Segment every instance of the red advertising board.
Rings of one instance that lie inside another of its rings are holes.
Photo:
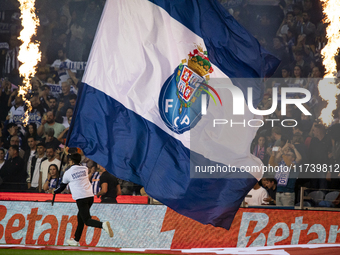
[[[172,241],[171,248],[175,249],[179,248],[220,247],[238,247],[261,246],[321,243],[340,243],[340,227],[340,216],[339,212],[329,211],[286,210],[280,209],[262,209],[240,208],[235,217],[230,230],[218,228],[208,225],[204,225],[178,214],[172,210],[168,209],[163,222],[162,231],[176,230]]]

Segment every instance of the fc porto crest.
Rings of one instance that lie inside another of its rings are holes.
[[[213,72],[213,69],[207,56],[207,52],[198,46],[193,52],[188,55],[189,56],[188,61],[184,59],[181,64],[177,67],[172,75],[165,82],[161,90],[159,100],[159,108],[161,117],[165,124],[174,132],[181,134],[189,130],[195,126],[201,118],[201,96],[204,94],[210,94],[207,87],[207,82],[209,79],[209,74]],[[207,106],[209,101],[207,100]]]

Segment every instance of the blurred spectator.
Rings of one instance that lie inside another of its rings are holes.
[[[41,58],[41,60],[38,64],[37,67],[37,71],[36,76],[42,81],[46,81],[50,72],[50,65],[48,64],[48,60],[46,56],[44,54]]]
[[[48,102],[50,111],[53,111],[54,114],[58,113],[57,112],[58,107],[57,100],[55,97],[51,96],[48,98]]]
[[[302,70],[301,66],[297,65],[294,68],[294,74],[293,78],[294,77],[291,82],[291,86],[298,87],[305,87],[307,82],[305,78],[302,78]]]
[[[54,137],[56,137],[56,139],[65,128],[62,124],[55,122],[55,116],[53,112],[54,111],[48,111],[45,116],[46,116],[46,120],[44,117],[42,120],[41,126],[38,128],[37,132],[39,136],[41,136],[45,133],[47,133],[48,129],[51,128],[54,130]]]
[[[103,172],[100,176],[100,184],[101,190],[97,194],[98,199],[100,196],[101,200],[101,203],[117,203],[116,197],[121,194],[121,189],[117,178],[113,175],[108,172],[107,172],[105,168],[99,165],[98,164],[99,171]]]
[[[63,34],[67,34],[66,33],[69,27],[68,24],[68,19],[65,15],[61,15],[59,19],[59,21],[57,25],[53,28],[52,35],[53,39],[57,39],[59,37]]]
[[[28,143],[28,148],[25,152],[23,159],[24,159],[24,168],[27,172],[27,175],[28,177],[26,181],[28,182],[26,183],[30,183],[31,171],[31,167],[32,159],[36,156],[37,152],[36,147],[36,141],[34,137],[28,137],[27,141]],[[29,184],[28,187],[29,188],[30,188]]]
[[[276,200],[275,202],[276,196],[277,186],[277,182],[275,178],[263,177],[262,180],[262,184],[265,189],[266,187],[266,189],[268,193],[268,197],[264,199],[264,201],[269,203],[269,205],[276,205]]]
[[[65,145],[66,144],[66,140],[68,133],[70,125],[72,120],[72,116],[68,118],[68,127],[66,127],[62,133],[58,136],[58,139],[61,143]]]
[[[247,197],[246,196],[245,201],[248,206],[254,206],[265,205],[269,203],[264,200],[267,198],[268,198],[268,194],[266,190],[262,187],[260,186],[258,182],[257,182],[253,188],[251,189],[247,195],[252,197]]]
[[[69,50],[68,55],[73,61],[82,61],[82,58],[84,46],[83,42],[85,29],[83,28],[81,24],[81,20],[78,15],[76,11],[72,11],[72,19],[69,30],[70,34]]]
[[[256,142],[254,148],[252,152],[252,154],[259,158],[264,163],[262,164],[267,165],[269,158],[267,154],[266,155],[267,146],[266,137],[263,135],[259,135],[259,136],[255,138]]]
[[[26,109],[25,110],[25,105],[23,100],[21,96],[16,96],[15,99],[14,104],[11,108],[6,119],[7,120],[9,120],[9,122],[21,123],[22,119]]]
[[[22,158],[24,158],[25,151],[20,148],[20,140],[18,135],[15,135],[11,136],[10,140],[10,144],[9,149],[12,146],[18,146],[18,155]],[[8,150],[7,153],[5,157],[6,161],[8,159],[10,159],[10,154]]]
[[[61,86],[62,82],[67,82],[67,79],[70,78],[69,74],[67,73],[66,66],[63,64],[62,66],[62,63],[70,63],[73,62],[66,57],[66,52],[64,48],[60,48],[58,51],[58,59],[57,59],[52,63],[51,67],[52,67],[58,72],[58,76],[60,80],[59,83]],[[76,70],[72,70],[72,72],[76,73]]]
[[[274,146],[280,146],[281,144],[281,128],[279,127],[273,127],[272,130],[272,137],[274,141],[275,141]]]
[[[0,88],[0,122],[6,120],[7,115],[10,108],[8,105],[8,103],[11,93],[12,93],[11,84],[7,79],[2,79],[2,81],[0,83],[1,87]]]
[[[9,49],[6,54],[4,71],[4,75],[9,78],[7,79],[15,84],[19,84],[19,72],[18,70],[20,65],[18,60],[19,46],[20,45],[19,40],[18,40],[16,35],[11,35],[9,43]]]
[[[32,192],[38,192],[39,190],[39,180],[40,170],[40,166],[43,161],[47,159],[45,152],[46,151],[45,146],[43,143],[39,142],[36,146],[37,153],[35,155],[32,159],[30,167],[30,171],[28,174],[28,179],[27,181],[28,185],[28,189]]]
[[[280,171],[276,173],[275,178],[277,181],[276,206],[294,206],[295,196],[295,183],[298,176],[298,171],[288,171],[287,168],[290,168],[296,164],[301,162],[301,156],[300,154],[293,144],[287,142],[282,148],[280,147],[278,152],[272,155],[268,163],[272,166],[279,166]]]
[[[306,36],[306,40],[307,44],[309,44],[315,41],[315,37],[316,25],[311,22],[310,21],[310,13],[306,11],[302,11],[302,16],[297,16],[296,20],[297,18],[296,30],[298,33],[299,34],[305,34]]]
[[[55,189],[60,186],[61,180],[61,179],[59,176],[58,166],[56,164],[52,164],[49,166],[47,179],[45,181],[43,187],[43,191],[44,189],[45,193],[52,193],[52,190]],[[58,182],[58,186],[57,184]]]
[[[43,85],[39,90],[39,98],[42,108],[43,106],[44,112],[48,112],[46,111],[50,110],[49,103],[50,87],[47,85]]]
[[[11,159],[6,160],[4,165],[3,166],[0,170],[0,176],[3,182],[0,186],[0,190],[3,191],[21,191],[26,190],[26,177],[27,173],[24,168],[24,163],[23,159],[19,156],[19,147],[16,145],[11,145],[9,149],[9,158]]]
[[[43,191],[42,190],[43,181],[41,180],[46,180],[48,175],[48,170],[50,165],[55,164],[58,166],[60,165],[60,159],[59,161],[56,157],[55,149],[52,147],[46,147],[46,154],[47,160],[42,161],[40,166],[39,185],[39,192]]]
[[[308,153],[309,163],[316,168],[318,165],[322,165],[324,164],[328,166],[330,162],[331,155],[332,149],[332,145],[331,138],[326,133],[325,127],[321,124],[315,122],[312,128],[312,132],[314,137],[312,138],[309,146]],[[314,170],[311,174],[311,187],[318,189],[327,189],[328,185],[326,179],[326,172],[319,172]]]
[[[36,94],[32,96],[30,100],[32,108],[30,112],[30,117],[29,121],[30,123],[34,123],[38,126],[42,125],[41,124],[41,120],[42,118],[45,113],[45,109],[41,104],[41,100],[40,102],[38,94]]]
[[[98,167],[97,163],[96,163],[92,161],[92,163],[88,164],[89,174],[89,179],[91,183],[92,187],[93,194],[96,195],[100,192],[101,189],[100,184],[100,177],[102,173]]]
[[[45,134],[45,144],[47,148],[49,147],[53,147],[55,151],[56,150],[59,148],[59,147],[61,143],[60,142],[56,137],[55,139],[54,132],[53,128],[49,128]]]

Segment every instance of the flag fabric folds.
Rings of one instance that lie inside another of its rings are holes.
[[[176,130],[178,118],[182,117],[180,125],[187,125],[193,114],[193,106],[199,89],[188,85],[174,87],[173,93],[178,93],[169,100],[167,92],[163,93],[164,89],[174,83],[181,73],[180,79],[185,80],[185,69],[191,78],[195,72],[202,76],[211,78],[258,78],[270,75],[278,65],[279,61],[261,48],[258,42],[228,14],[216,0],[153,0],[107,0],[96,34],[83,80],[83,84],[78,93],[78,100],[67,141],[68,146],[81,148],[86,156],[103,166],[110,172],[119,178],[142,185],[149,195],[178,212],[199,222],[229,229],[234,216],[246,194],[253,187],[257,180],[252,174],[247,173],[229,178],[190,178],[190,167],[194,164],[235,164],[239,169],[241,162],[258,165],[261,163],[249,153],[249,146],[256,130],[231,131],[229,144],[213,144],[226,153],[221,161],[199,145],[190,149],[190,130],[184,132]],[[253,86],[253,104],[257,105],[263,93],[263,86],[255,80],[245,85],[237,82],[233,83],[246,94],[247,86]],[[172,111],[180,117],[172,119],[173,129],[167,125],[159,110],[163,104],[165,112]],[[245,115],[252,117],[248,110]],[[231,102],[224,102],[226,106]],[[195,128],[189,125],[188,129]]]

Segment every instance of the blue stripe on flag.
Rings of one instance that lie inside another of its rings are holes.
[[[196,153],[192,152],[179,141],[162,130],[156,125],[130,110],[126,109],[122,104],[98,90],[86,84],[83,84],[77,108],[74,114],[76,121],[72,125],[72,131],[69,138],[68,146],[81,148],[86,156],[106,167],[113,174],[118,178],[130,181],[143,186],[148,194],[181,214],[194,219],[204,224],[210,224],[228,229],[236,212],[245,196],[257,181],[254,177],[247,173],[240,173],[236,179],[234,174],[233,178],[209,179],[190,179],[189,165],[217,165],[211,161]],[[100,110],[93,106],[100,105]]]

